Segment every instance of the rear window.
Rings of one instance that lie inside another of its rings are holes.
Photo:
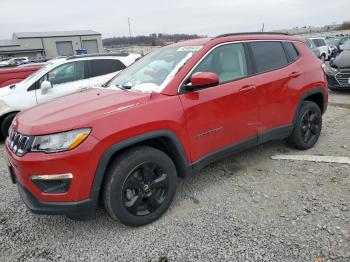
[[[316,47],[319,47],[326,46],[326,43],[324,39],[313,39],[311,40],[315,43]]]
[[[257,69],[257,73],[265,72],[284,67],[288,64],[287,58],[281,42],[275,41],[263,41],[261,42],[254,42],[250,43],[250,45],[253,55]]]
[[[294,43],[288,42],[284,42],[283,44],[288,57],[290,62],[291,62],[295,61],[298,57],[298,53],[294,45],[292,44]]]
[[[90,77],[95,77],[108,74],[122,70],[125,68],[126,68],[126,66],[118,60],[112,59],[97,59],[95,60],[90,60]]]

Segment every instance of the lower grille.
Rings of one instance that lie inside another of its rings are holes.
[[[9,133],[8,146],[11,151],[15,154],[19,156],[23,156],[26,152],[27,153],[30,147],[31,138],[32,137],[21,134],[18,132],[14,131],[14,129],[12,128],[10,128]]]
[[[350,78],[350,72],[340,72],[338,73],[337,73],[335,77],[336,79],[339,84],[339,85],[344,86],[350,86],[349,80]]]

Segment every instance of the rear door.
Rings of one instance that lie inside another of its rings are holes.
[[[278,128],[290,125],[292,120],[292,116],[291,112],[295,109],[294,100],[290,98],[293,94],[293,89],[299,86],[298,78],[301,74],[301,70],[295,61],[298,59],[298,54],[291,42],[283,43],[279,41],[258,41],[254,42],[250,42],[249,45],[255,65],[257,85],[258,109],[258,131],[260,135],[270,131],[272,132]],[[287,56],[287,50],[290,50],[290,55]]]
[[[113,77],[115,76],[117,72],[127,67],[123,64],[123,63],[116,59],[100,58],[93,58],[89,60],[88,59],[89,67],[89,84],[91,87],[96,86],[100,86],[108,81]]]
[[[58,66],[50,71],[38,80],[37,86],[39,87],[36,91],[37,102],[40,103],[51,100],[55,98],[59,97],[73,93],[83,90],[87,88],[89,84],[89,80],[87,78],[87,61],[72,61]],[[48,80],[52,85],[52,89],[48,90],[48,92],[44,94],[41,93],[40,86],[43,81]]]
[[[243,142],[256,143],[257,130],[256,126],[257,118],[257,98],[255,90],[255,78],[250,74],[249,57],[246,56],[246,50],[243,43],[229,43],[214,48],[194,69],[190,75],[192,75],[197,72],[213,72],[219,76],[220,82],[218,86],[205,88],[195,91],[185,92],[179,96],[183,105],[186,119],[187,129],[191,151],[191,157],[194,162],[218,150],[226,148],[232,145],[237,145]]]

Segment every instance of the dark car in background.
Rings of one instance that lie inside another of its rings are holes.
[[[327,77],[328,81],[329,89],[334,90],[350,90],[350,51],[344,51],[338,55],[335,59],[332,59],[327,67]]]

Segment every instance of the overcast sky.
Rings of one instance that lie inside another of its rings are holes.
[[[260,30],[264,22],[266,30],[281,29],[307,25],[317,26],[350,20],[350,0],[255,0],[175,0],[171,1],[161,0],[98,0],[86,0],[82,1],[70,0],[0,0],[0,39],[11,39],[13,32],[28,32],[62,30],[76,30],[91,29],[102,33],[104,37],[128,35],[127,17],[131,17],[131,27],[133,35],[149,34],[154,32],[161,33],[194,33],[211,36],[227,32],[254,31]]]

